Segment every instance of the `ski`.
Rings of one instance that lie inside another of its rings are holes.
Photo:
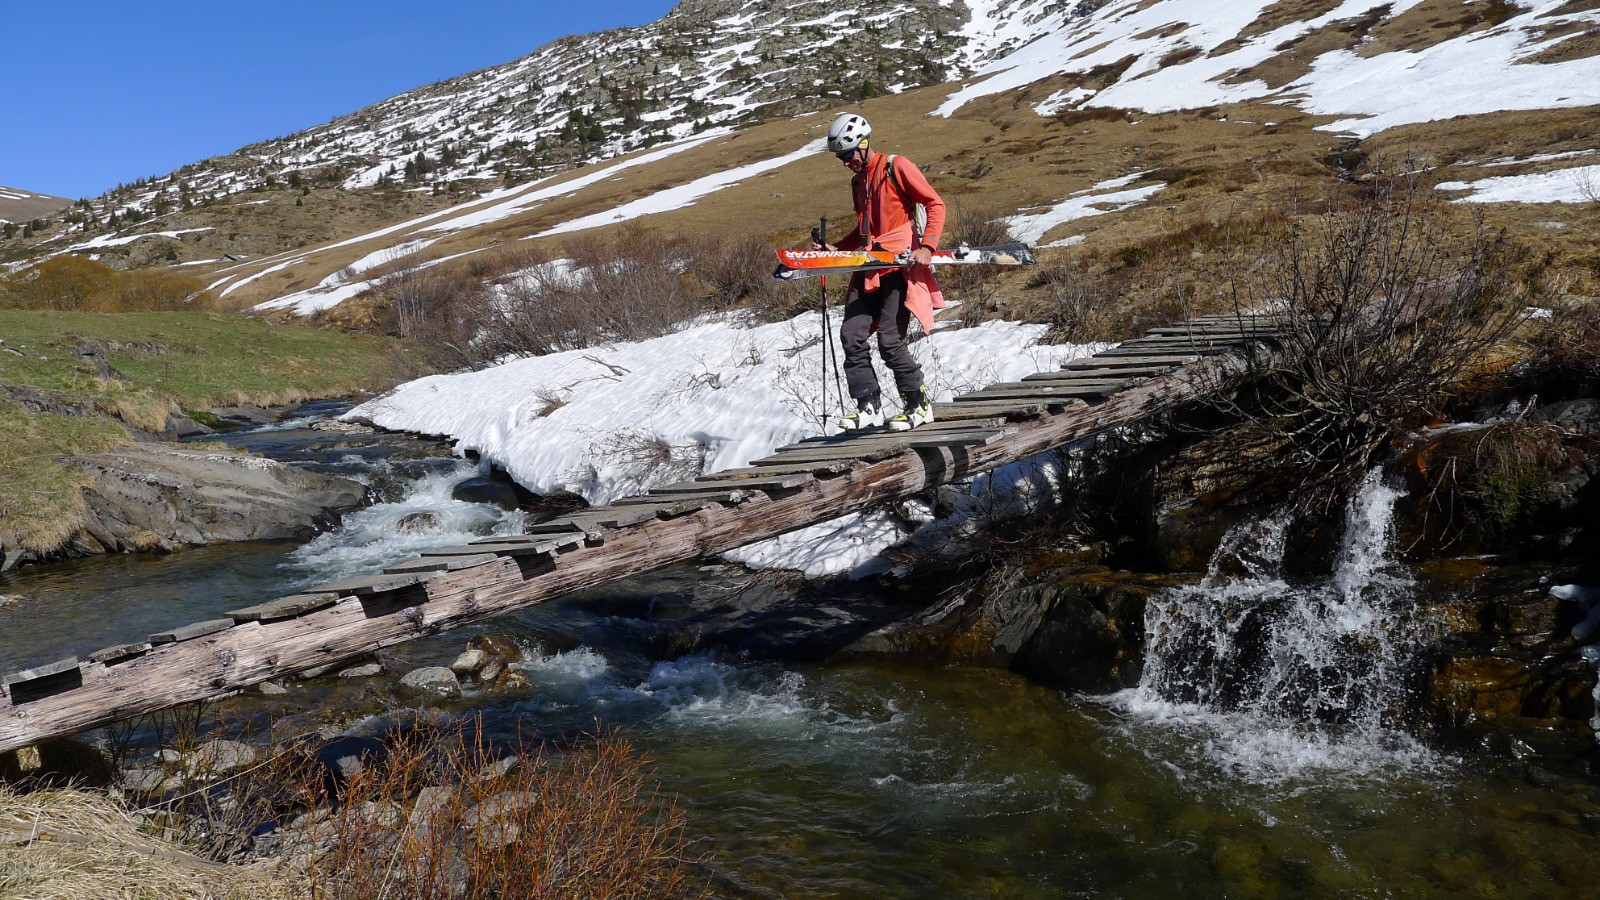
[[[896,268],[908,265],[907,254],[880,250],[844,251],[790,250],[778,249],[777,254],[779,264],[772,274],[775,281]],[[974,247],[963,246],[934,252],[931,265],[995,265],[1010,266],[1031,265],[1035,263],[1031,248],[1025,243],[1017,242],[990,246]]]

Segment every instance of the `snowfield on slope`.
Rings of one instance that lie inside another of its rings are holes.
[[[832,375],[824,378],[821,314],[813,311],[787,321],[747,327],[732,317],[713,317],[653,340],[511,360],[481,371],[432,376],[412,381],[349,412],[345,417],[391,429],[447,436],[509,472],[518,482],[539,493],[571,492],[596,506],[703,473],[739,467],[781,446],[835,428],[841,409]],[[939,328],[913,345],[935,402],[993,382],[1014,380],[1099,350],[1100,346],[1041,344],[1046,326],[993,321],[974,328]],[[754,565],[783,565],[816,575],[855,570],[910,531],[885,513],[866,513],[747,548],[737,558]],[[891,377],[879,367],[886,400],[895,407]],[[830,398],[824,427],[822,398],[825,384]],[[837,335],[829,334],[829,345],[838,352]]]
[[[1308,33],[1371,14],[1392,20],[1421,4],[1422,0],[1348,0],[1314,19],[1291,22],[1244,40],[1237,37],[1276,0],[1116,0],[1077,20],[1070,5],[1037,0],[1008,4],[982,0],[966,33],[988,46],[1021,45],[986,64],[934,112],[948,117],[972,100],[1016,90],[1057,75],[1081,74],[1136,58],[1114,83],[1097,92],[1080,89],[1052,95],[1036,107],[1045,116],[1075,105],[1163,112],[1254,100],[1269,100],[1295,105],[1309,112],[1340,117],[1322,129],[1366,136],[1401,125],[1497,111],[1600,105],[1600,56],[1534,64],[1528,59],[1572,36],[1571,30],[1600,25],[1600,10],[1577,9],[1564,0],[1518,0],[1515,15],[1489,29],[1458,36],[1418,51],[1402,50],[1365,56],[1339,49],[1311,59],[1308,74],[1280,88],[1234,76],[1283,53],[1284,46]]]

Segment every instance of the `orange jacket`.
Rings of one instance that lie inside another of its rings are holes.
[[[868,149],[866,169],[852,179],[853,204],[858,218],[858,228],[835,245],[842,250],[877,247],[895,252],[921,247],[938,248],[946,218],[946,205],[917,167],[904,157],[895,157],[894,177],[899,189],[889,179],[886,154]],[[933,312],[944,307],[942,293],[930,266],[907,266],[906,271],[907,288],[904,303],[916,315],[925,333],[931,332]],[[927,223],[920,242],[916,241],[908,203],[919,203],[926,207]],[[878,289],[882,272],[864,273],[863,291],[870,292]]]
[[[946,205],[916,166],[903,156],[895,157],[894,175],[900,190],[889,179],[886,154],[868,149],[866,169],[852,179],[853,204],[858,218],[858,228],[836,244],[842,250],[869,248],[874,242],[887,250],[898,251],[923,246],[938,249],[946,218]],[[927,226],[920,244],[906,243],[895,247],[883,242],[901,226],[909,223],[911,214],[906,204],[919,202],[927,208]]]

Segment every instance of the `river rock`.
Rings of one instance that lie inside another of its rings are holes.
[[[1446,725],[1461,725],[1498,720],[1511,725],[1517,719],[1589,721],[1596,713],[1593,694],[1597,675],[1593,667],[1578,657],[1567,655],[1550,658],[1540,653],[1468,645],[1456,647],[1438,657],[1430,674],[1430,694],[1437,718]]]
[[[184,768],[191,775],[223,776],[252,765],[259,758],[255,748],[242,742],[222,739],[214,739],[203,744],[184,756]]]
[[[146,443],[78,459],[74,464],[93,480],[85,490],[88,520],[72,543],[82,553],[160,549],[219,542],[304,537],[335,522],[338,513],[366,503],[366,487],[351,480],[319,474],[257,456],[187,446]]]
[[[483,650],[470,646],[465,650],[450,664],[450,669],[459,676],[469,676],[475,674],[484,664],[487,657]]]
[[[403,676],[399,683],[400,693],[413,697],[442,699],[458,699],[462,694],[460,684],[454,672],[444,666],[429,666],[416,669]]]
[[[507,477],[498,477],[491,475],[481,475],[468,478],[455,485],[452,491],[451,498],[463,502],[493,504],[507,510],[516,509],[519,504],[519,495],[516,488]]]

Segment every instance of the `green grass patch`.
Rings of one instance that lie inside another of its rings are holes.
[[[104,416],[81,416],[31,413],[12,403],[0,401],[0,545],[45,552],[58,548],[84,523],[84,501],[82,490],[89,477],[66,462],[67,457],[106,451],[129,441],[129,432],[115,421]]]
[[[187,410],[240,403],[271,406],[307,399],[346,396],[362,389],[381,388],[418,372],[406,343],[390,338],[348,334],[289,324],[274,324],[238,315],[172,312],[105,314],[28,310],[0,310],[0,336],[8,353],[0,349],[0,383],[28,386],[88,399],[107,412],[157,407],[169,401]],[[97,347],[114,371],[103,378],[95,361],[74,357],[74,348]]]
[[[130,440],[126,425],[153,431],[162,430],[168,413],[180,409],[212,422],[207,407],[241,404],[276,406],[311,399],[346,396],[363,389],[379,389],[418,373],[407,341],[278,324],[236,315],[189,312],[102,313],[0,309],[0,387],[20,388],[20,396],[10,397],[0,389],[0,546],[46,552],[57,549],[83,524],[86,477],[66,460],[110,449]],[[18,399],[49,408],[52,412],[34,413],[19,404]]]

